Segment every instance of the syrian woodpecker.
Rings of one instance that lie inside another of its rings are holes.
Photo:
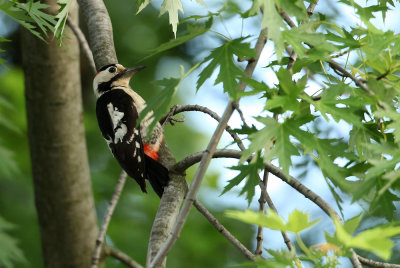
[[[167,185],[169,180],[168,171],[162,164],[158,162],[159,157],[158,152],[162,141],[164,137],[161,125],[157,124],[149,138],[144,142],[141,138],[146,136],[148,127],[151,123],[151,119],[152,113],[148,113],[145,118],[141,121],[140,130],[136,127],[138,116],[142,110],[146,107],[145,101],[134,91],[130,88],[129,83],[132,76],[146,66],[140,66],[128,69],[119,64],[111,64],[101,68],[95,76],[93,83],[94,92],[97,98],[96,107],[96,113],[99,126],[102,133],[113,155],[128,175],[136,180],[143,192],[147,192],[146,187],[145,179],[149,180],[150,183],[155,192],[161,197],[165,186]]]

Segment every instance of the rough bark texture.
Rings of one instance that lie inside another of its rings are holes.
[[[28,119],[28,137],[30,147],[36,206],[39,219],[44,262],[46,267],[89,267],[92,252],[97,232],[97,228],[93,197],[92,193],[84,132],[80,82],[79,49],[78,44],[72,32],[66,29],[66,33],[69,37],[64,40],[65,46],[61,48],[57,46],[57,41],[50,37],[47,45],[26,31],[22,32],[22,48],[25,77],[27,115]],[[72,14],[76,18],[77,3],[73,3]],[[56,1],[52,1],[53,7]]]
[[[88,38],[89,44],[92,51],[95,64],[97,69],[105,65],[118,62],[114,46],[113,37],[113,33],[110,18],[102,0],[78,0],[81,12],[89,33]],[[187,185],[184,176],[180,174],[170,173],[171,182],[168,187],[164,192],[152,229],[148,249],[147,263],[154,257],[158,250],[166,240],[174,225],[179,212],[180,205],[187,191]],[[160,162],[168,168],[174,165],[176,162],[166,143],[167,142],[163,142],[159,151],[160,157]],[[161,267],[165,266],[165,260],[162,265],[157,267]],[[140,95],[140,88],[137,93]]]
[[[177,218],[181,204],[187,191],[187,184],[185,178],[185,173],[176,173],[170,171],[171,180],[162,197],[160,203],[152,228],[149,241],[147,254],[146,267],[148,267],[151,261],[156,255],[167,239],[172,230]],[[160,160],[162,164],[166,166],[171,170],[171,168],[176,162],[165,142],[164,141],[160,149]],[[161,265],[156,266],[158,267],[166,267],[166,260],[165,258]]]
[[[104,66],[109,64],[118,63],[114,46],[113,35],[112,27],[110,18],[107,10],[102,0],[78,0],[81,12],[88,30],[88,39],[90,47],[92,51],[96,67],[97,70]]]

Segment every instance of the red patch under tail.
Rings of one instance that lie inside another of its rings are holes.
[[[148,144],[144,143],[143,145],[144,149],[144,153],[148,156],[156,161],[158,161],[159,157],[158,153],[151,148]]]

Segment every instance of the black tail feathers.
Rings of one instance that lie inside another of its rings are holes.
[[[146,155],[145,155],[147,178],[149,181],[153,189],[161,199],[164,189],[164,187],[168,185],[169,180],[168,169],[158,162],[150,157]]]

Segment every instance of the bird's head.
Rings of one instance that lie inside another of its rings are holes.
[[[93,81],[93,86],[94,92],[97,98],[106,92],[112,89],[112,87],[119,86],[129,87],[129,82],[132,76],[137,72],[145,68],[147,66],[139,66],[131,68],[126,68],[120,64],[111,64],[102,67],[96,74]]]

